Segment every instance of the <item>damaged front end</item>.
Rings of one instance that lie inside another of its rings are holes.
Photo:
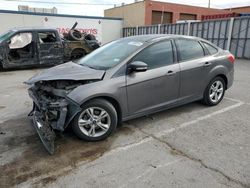
[[[41,81],[37,82],[31,86],[28,90],[29,95],[32,99],[34,104],[33,109],[28,116],[31,116],[33,120],[34,125],[37,131],[39,136],[48,152],[53,155],[54,149],[55,134],[54,130],[64,131],[67,126],[74,117],[80,110],[80,106],[73,101],[68,98],[67,95],[69,93],[75,88],[79,86],[87,83],[87,81],[66,81],[60,80],[58,81],[55,80],[51,81]]]
[[[30,86],[28,90],[29,96],[32,98],[34,106],[32,111],[29,114],[32,118],[36,129],[45,147],[51,155],[54,153],[54,148],[55,134],[54,130],[64,131],[71,121],[75,116],[81,109],[79,104],[68,97],[69,94],[75,89],[82,85],[102,80],[105,74],[105,71],[92,69],[88,67],[79,65],[73,62],[70,62],[48,69],[39,73],[31,78],[24,83]]]

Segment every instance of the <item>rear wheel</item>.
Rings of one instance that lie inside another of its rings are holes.
[[[207,105],[212,106],[216,105],[220,103],[224,96],[226,86],[225,83],[224,79],[220,77],[216,77],[209,83],[204,93],[204,97],[202,101],[203,103]]]
[[[94,99],[85,104],[80,113],[74,118],[72,128],[76,135],[80,138],[87,141],[97,141],[102,140],[106,138],[116,129],[118,120],[116,111],[112,104],[105,100],[101,99]]]
[[[4,67],[3,69],[3,65],[1,61],[0,62],[0,71],[3,71]]]
[[[85,51],[82,49],[76,49],[72,51],[71,54],[71,60],[79,59],[80,58],[86,55]]]

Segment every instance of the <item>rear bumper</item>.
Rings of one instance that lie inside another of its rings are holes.
[[[233,85],[234,77],[234,69],[233,69],[228,73],[227,78],[228,81],[227,85],[227,89],[231,87]]]

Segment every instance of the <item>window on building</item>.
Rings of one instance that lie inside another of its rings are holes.
[[[141,61],[147,64],[148,65],[148,69],[152,69],[162,67],[168,65],[173,64],[173,52],[172,48],[171,41],[164,41],[152,45],[148,47],[139,53],[133,60],[134,61]]]
[[[152,25],[159,24],[173,23],[172,22],[172,13],[170,12],[154,11],[152,11]]]
[[[205,42],[202,42],[206,49],[208,50],[209,54],[213,55],[214,54],[218,52],[218,49],[209,44]]]
[[[40,43],[52,43],[57,42],[57,38],[55,32],[39,32],[38,35]]]
[[[198,17],[194,14],[192,14],[180,13],[180,17],[179,20],[196,20],[197,18]]]
[[[180,40],[176,40],[176,43],[178,50],[180,60],[183,61],[199,58],[204,56],[204,51],[202,47],[198,41],[192,40],[182,39],[178,39]]]

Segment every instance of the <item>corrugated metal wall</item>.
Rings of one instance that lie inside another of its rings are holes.
[[[203,38],[208,40],[220,47],[224,49],[229,49],[237,58],[241,58],[250,59],[250,17],[236,17],[238,18],[233,18],[217,20],[210,20],[199,22],[186,23],[170,24],[160,25],[146,26],[123,28],[123,35],[124,37],[128,36],[146,34],[175,34],[195,36]]]

